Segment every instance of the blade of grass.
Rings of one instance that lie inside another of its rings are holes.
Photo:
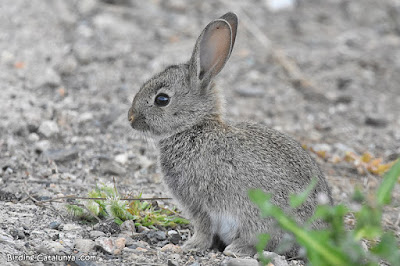
[[[397,160],[397,161],[385,175],[381,184],[378,189],[377,194],[377,200],[378,204],[382,206],[385,205],[390,204],[391,200],[391,193],[393,189],[396,182],[400,176],[400,159]]]

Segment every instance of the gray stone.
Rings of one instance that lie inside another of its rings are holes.
[[[339,96],[335,99],[336,104],[337,103],[348,104],[352,102],[353,100],[353,96],[351,95],[341,95]]]
[[[51,145],[50,141],[46,140],[40,140],[42,141],[38,141],[34,146],[35,151],[39,152],[43,152],[47,150],[51,147]]]
[[[11,228],[9,232],[10,232],[10,235],[13,236],[14,239],[24,239],[25,237],[25,232],[23,231],[25,231],[22,227],[20,228]]]
[[[33,143],[37,143],[35,142],[39,141],[40,137],[37,135],[39,134],[37,134],[33,132],[34,133],[30,133],[28,136],[28,140]]]
[[[105,236],[105,233],[101,231],[93,230],[94,231],[90,231],[89,234],[90,238],[95,239],[99,237]]]
[[[181,238],[180,234],[176,231],[175,230],[171,230],[166,234],[168,234],[170,242],[174,244],[178,244],[181,240]]]
[[[62,75],[69,75],[73,74],[76,70],[78,65],[78,63],[75,57],[71,55],[72,56],[68,56],[65,58],[63,58],[62,62],[60,62],[57,68],[58,72]]]
[[[121,230],[119,225],[115,223],[113,219],[109,219],[105,221],[97,224],[94,227],[95,230],[98,230],[103,232],[107,234],[116,234],[120,232]]]
[[[146,169],[153,165],[154,165],[155,162],[149,159],[147,158],[149,157],[143,156],[138,156],[136,160],[137,160],[140,166],[144,169]]]
[[[114,160],[119,163],[123,165],[127,163],[128,159],[128,154],[126,153],[121,153],[123,154],[119,154],[115,156]]]
[[[69,149],[51,150],[46,150],[44,154],[47,158],[56,162],[63,162],[73,160],[79,157],[79,150],[76,148],[74,147]]]
[[[375,115],[368,115],[365,120],[365,124],[370,126],[377,127],[386,127],[388,123],[388,121],[383,117],[379,117]]]
[[[259,264],[257,260],[255,259],[247,259],[233,258],[222,262],[221,265],[228,266],[258,266]]]
[[[75,242],[74,246],[76,250],[80,251],[84,253],[87,253],[91,251],[95,246],[95,242],[93,240],[87,239],[76,239]]]
[[[0,243],[3,243],[9,245],[14,245],[15,241],[12,236],[8,234],[1,229],[0,230]]]
[[[62,230],[65,231],[71,231],[78,230],[82,230],[82,227],[78,225],[74,224],[64,224]]]
[[[165,1],[160,2],[168,9],[170,9],[174,11],[180,12],[184,12],[186,11],[188,7],[186,2],[183,0],[169,0]]]
[[[112,239],[110,238],[104,237],[100,237],[95,240],[95,246],[99,247],[100,248],[105,252],[109,254],[112,254],[114,249],[114,244]]]
[[[60,86],[61,82],[61,79],[57,72],[52,68],[47,68],[44,74],[37,77],[40,79],[37,82],[37,86],[40,87],[52,87],[52,88]]]
[[[131,233],[137,232],[136,231],[136,230],[134,222],[131,220],[127,220],[123,222],[120,227],[121,229],[121,231],[127,231]]]
[[[273,252],[265,251],[264,250],[263,254],[265,258],[270,259],[272,264],[276,266],[289,266],[288,262],[286,261],[285,257]],[[258,255],[254,256],[257,257],[258,257]]]
[[[283,10],[289,10],[293,9],[296,3],[296,1],[294,0],[287,0],[283,1],[266,1],[265,3],[268,9],[272,12],[277,12]]]
[[[56,241],[44,241],[38,248],[37,250],[38,252],[51,255],[60,254],[66,249],[64,247],[60,242]]]
[[[55,229],[55,230],[59,229],[59,228],[61,224],[59,221],[54,221],[50,223],[49,228],[51,229]]]
[[[179,266],[179,264],[178,259],[177,261],[174,257],[173,259],[168,259],[167,265],[170,266]],[[179,256],[178,254],[174,254],[174,255],[178,255]]]
[[[320,144],[316,144],[312,145],[312,149],[317,152],[321,152],[324,151],[330,153],[332,149],[333,148],[329,145],[324,143],[318,143]]]
[[[78,122],[80,123],[83,123],[93,120],[94,117],[93,113],[89,112],[85,112],[85,113],[80,114],[78,118]]]
[[[132,233],[128,234],[125,234],[129,232],[125,231],[122,231],[118,236],[118,237],[122,238],[121,237],[125,239],[125,246],[130,246],[134,244],[135,242],[132,237],[129,236],[133,234]]]
[[[235,89],[235,91],[239,96],[246,97],[261,97],[265,95],[265,89],[262,87],[250,87],[244,86],[246,87],[239,87]]]
[[[108,161],[103,163],[100,166],[100,172],[102,172],[104,174],[114,175],[123,176],[126,172],[125,168],[122,167],[115,162]]]
[[[53,136],[59,133],[59,129],[57,123],[53,121],[49,120],[47,121],[43,121],[39,127],[38,132],[48,138]]]
[[[156,242],[166,240],[167,237],[165,232],[161,231],[156,231],[150,230],[152,231],[146,232],[146,234],[147,238],[152,242]]]

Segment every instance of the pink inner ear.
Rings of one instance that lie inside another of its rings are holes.
[[[225,22],[221,21],[217,21],[206,30],[200,49],[200,57],[201,69],[206,72],[212,70],[212,75],[214,76],[220,72],[226,61],[229,55],[231,46],[231,31],[229,27]]]

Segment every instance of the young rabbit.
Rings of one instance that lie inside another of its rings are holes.
[[[195,233],[184,245],[185,250],[204,250],[212,247],[217,238],[226,246],[224,254],[252,255],[256,252],[254,248],[259,233],[269,233],[272,237],[266,249],[273,250],[278,246],[284,233],[279,229],[271,218],[261,218],[258,208],[249,200],[248,191],[253,188],[260,188],[272,194],[272,202],[296,218],[298,222],[303,223],[312,216],[316,206],[318,194],[324,194],[332,202],[331,194],[324,176],[316,163],[299,143],[284,134],[261,125],[246,123],[232,123],[222,119],[222,108],[219,93],[213,82],[213,78],[221,71],[231,54],[237,32],[238,20],[236,14],[228,13],[209,23],[200,35],[195,45],[191,58],[187,63],[170,66],[146,82],[135,97],[128,114],[128,118],[133,128],[144,133],[150,133],[156,140],[160,153],[160,163],[165,182],[173,195],[186,212],[194,226]],[[318,179],[317,185],[303,205],[295,209],[290,208],[288,198],[290,194],[303,192],[314,176]],[[298,250],[296,245],[283,255],[295,256]],[[319,228],[324,226],[323,222],[317,221],[312,224],[313,228]]]

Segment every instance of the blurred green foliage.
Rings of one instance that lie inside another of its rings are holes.
[[[384,231],[382,225],[382,215],[383,207],[391,203],[391,196],[393,188],[400,176],[400,160],[398,160],[385,175],[381,184],[377,191],[375,198],[367,201],[363,194],[358,190],[355,191],[353,199],[360,207],[356,210],[351,210],[342,204],[334,206],[326,205],[319,205],[316,210],[314,215],[306,225],[298,225],[293,218],[287,215],[279,208],[270,202],[271,195],[265,193],[260,190],[251,190],[249,193],[250,198],[260,209],[263,217],[273,217],[278,223],[280,227],[294,235],[295,241],[305,249],[309,265],[378,265],[381,260],[385,261],[391,265],[400,265],[400,251],[399,244],[393,233]],[[290,197],[291,207],[299,207],[305,200],[316,184],[315,179],[303,194]],[[259,242],[256,248],[258,252],[260,260],[264,266],[268,261],[261,255],[269,239],[269,235],[263,233],[259,238]],[[356,224],[353,230],[345,230],[344,217],[349,214],[353,214],[356,219]],[[308,226],[316,219],[323,219],[328,225],[327,229],[321,230],[313,230]],[[362,248],[361,239],[371,240],[372,247],[369,249]]]

